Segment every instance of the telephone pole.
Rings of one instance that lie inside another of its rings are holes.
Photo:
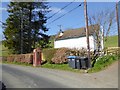
[[[120,20],[118,9],[120,9],[118,6],[118,3],[119,5],[120,1],[119,3],[117,1],[116,4],[116,18],[117,22],[118,34],[118,47],[120,47],[120,25],[119,22],[120,24],[119,20],[120,22],[119,18]]]
[[[91,64],[90,55],[90,50],[89,37],[89,33],[88,26],[88,22],[87,9],[87,4],[86,0],[84,0],[84,11],[85,19],[86,31],[86,35],[87,43],[87,47],[88,59],[88,68],[91,68]]]

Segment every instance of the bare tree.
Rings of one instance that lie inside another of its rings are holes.
[[[105,41],[106,43],[107,39],[107,38],[110,32],[110,29],[111,31],[115,22],[115,11],[105,10],[100,12],[99,12],[93,15],[89,16],[89,23],[92,27],[93,26],[96,24],[98,25],[98,28],[97,29],[93,27],[93,29],[95,33],[96,39],[95,40],[97,45],[97,49],[99,52],[101,45],[101,41],[103,41],[103,46]]]

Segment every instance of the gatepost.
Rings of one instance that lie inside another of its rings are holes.
[[[41,65],[42,56],[41,53],[42,52],[40,48],[37,48],[33,50],[33,66],[36,67]]]

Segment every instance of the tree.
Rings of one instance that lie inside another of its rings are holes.
[[[4,33],[5,37],[4,45],[6,46],[14,52],[12,53],[30,53],[35,47],[35,43],[39,44],[42,48],[45,47],[48,42],[49,38],[49,36],[44,33],[49,30],[45,27],[46,19],[47,21],[46,15],[48,11],[44,10],[49,8],[48,7],[46,4],[47,3],[39,2],[10,2],[9,6],[8,4],[9,9],[8,10],[9,16],[6,21],[6,26],[3,33]],[[44,40],[44,43],[39,43],[42,42],[43,42]]]
[[[102,43],[101,41],[103,40],[103,46],[105,41],[106,43],[107,39],[108,34],[109,36],[110,30],[111,30],[113,25],[114,25],[115,19],[115,12],[114,11],[106,10],[104,11],[100,11],[102,12],[97,13],[94,15],[89,16],[89,22],[92,27],[93,25],[93,29],[95,33],[96,38],[95,41],[97,44],[97,51],[99,51],[101,46],[101,42]],[[96,24],[98,25],[97,29],[95,28],[94,27],[95,23]]]

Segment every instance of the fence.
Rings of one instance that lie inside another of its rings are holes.
[[[113,54],[117,55],[120,54],[120,47],[109,47],[105,50],[106,54]]]

